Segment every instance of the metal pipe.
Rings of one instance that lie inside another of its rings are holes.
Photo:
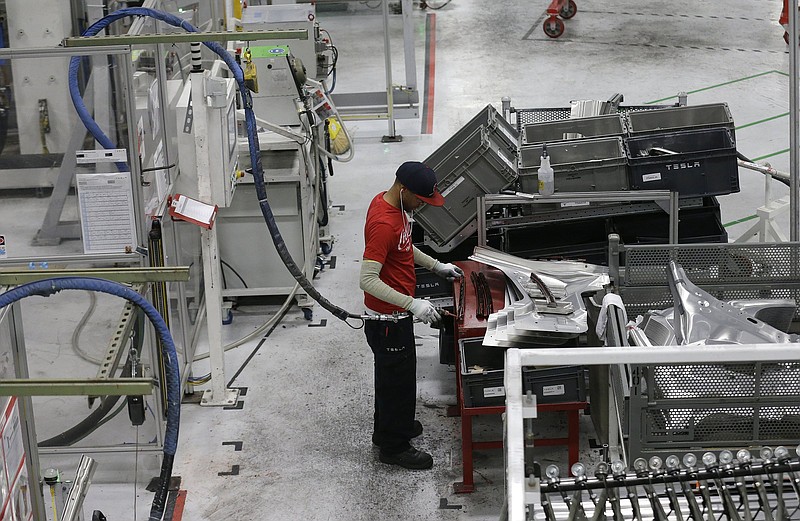
[[[48,257],[36,256],[38,257],[17,257],[5,259],[0,259],[0,267],[6,266],[23,265],[30,266],[30,262],[39,265],[45,264],[50,265],[76,263],[94,263],[121,264],[137,264],[141,262],[141,256],[137,253],[131,253],[129,254],[91,254],[69,255],[56,255]]]
[[[78,466],[76,474],[75,482],[68,496],[60,521],[74,521],[78,520],[82,513],[82,505],[89,487],[97,465],[95,460],[85,455],[83,455]]]
[[[413,90],[417,90],[417,75],[414,44],[414,32],[412,16],[413,8],[413,2],[410,0],[401,0],[403,24],[404,57],[406,86]]]
[[[38,484],[41,479],[41,468],[37,446],[37,438],[32,399],[29,395],[18,398],[19,415],[23,446],[27,455],[25,463],[29,476],[29,484]],[[14,374],[17,378],[25,379],[29,377],[29,373],[21,307],[21,302],[16,302],[10,306],[6,316],[9,321],[9,330],[11,338],[11,351]],[[42,493],[30,493],[31,507],[35,519],[45,519],[45,507]],[[38,491],[38,487],[34,486],[28,490]]]
[[[669,224],[669,240],[670,244],[678,244],[679,240],[679,214],[680,208],[679,203],[678,192],[671,191],[670,194],[669,203],[670,207],[669,216],[670,219]]]
[[[511,123],[511,98],[505,95],[501,100],[502,111],[503,117],[507,122]]]
[[[394,138],[396,134],[395,127],[395,123],[393,111],[393,98],[392,77],[390,47],[388,0],[382,2],[383,25],[384,31],[384,51],[386,79],[387,103],[388,127],[388,138]]]
[[[740,167],[752,170],[782,181],[789,181],[792,176],[788,173],[780,171],[771,166],[763,165],[753,162],[737,159],[737,165]]]
[[[797,30],[797,4],[792,0],[789,4],[789,136],[789,216],[790,240],[795,241],[800,240],[800,222],[798,222],[798,203],[800,199],[800,186],[797,181],[798,171],[798,159],[800,159],[800,150],[798,150],[797,128],[798,116],[797,111],[798,107],[797,100],[798,90],[797,79],[798,69],[797,46],[798,37]]]

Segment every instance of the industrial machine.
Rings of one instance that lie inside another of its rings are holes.
[[[39,457],[60,459],[59,468],[73,465],[69,453],[124,453],[130,450],[101,427],[111,419],[110,411],[127,409],[133,435],[149,441],[136,444],[139,452],[163,456],[160,483],[151,515],[163,510],[177,437],[174,394],[204,380],[213,382],[203,399],[203,405],[231,405],[237,398],[225,385],[223,344],[219,336],[224,319],[223,291],[236,289],[234,273],[251,283],[249,296],[282,294],[312,307],[288,273],[265,225],[253,176],[246,112],[257,105],[256,133],[265,146],[259,161],[267,170],[268,197],[274,202],[276,219],[286,230],[288,249],[307,280],[313,278],[322,227],[328,235],[326,170],[320,157],[339,158],[326,148],[325,117],[337,118],[334,106],[322,118],[306,92],[325,92],[324,83],[305,84],[305,71],[291,51],[306,52],[296,41],[311,42],[311,76],[329,67],[330,47],[320,44],[319,32],[304,10],[304,22],[281,30],[290,45],[276,45],[267,26],[252,35],[218,32],[216,6],[174,1],[175,15],[145,9],[121,13],[107,30],[115,36],[129,38],[134,49],[121,45],[98,49],[57,49],[58,44],[73,37],[71,12],[53,4],[45,18],[16,2],[5,3],[17,37],[0,68],[0,130],[5,147],[0,163],[0,189],[24,190],[21,203],[12,198],[3,209],[47,213],[43,224],[30,232],[27,219],[15,231],[0,230],[0,264],[33,270],[22,279],[2,279],[0,286],[13,285],[47,276],[51,267],[61,275],[74,275],[73,264],[90,267],[83,273],[112,279],[128,268],[145,270],[128,296],[135,301],[146,295],[159,310],[146,308],[167,322],[149,330],[131,304],[124,305],[115,331],[92,387],[61,388],[61,394],[87,394],[95,408],[80,425],[38,449],[32,410],[50,411],[51,400],[22,395],[11,403],[21,426],[19,442],[24,472],[0,485],[0,518],[73,520],[81,515],[80,503],[95,471],[95,462],[81,462],[77,474],[48,473],[44,482]],[[22,323],[18,309],[4,301],[0,309],[0,373],[6,386],[28,378]],[[193,36],[197,46],[179,39],[187,35],[184,24],[203,22],[214,36],[230,43],[230,54],[217,45],[212,56],[199,48],[204,36]],[[211,373],[196,379],[191,373],[202,327],[209,329]],[[243,68],[253,70],[251,98],[240,91],[234,72],[237,54]],[[124,229],[127,241],[102,248],[87,245],[87,235],[105,238]],[[90,23],[104,17],[101,9],[90,8]],[[49,200],[24,199],[39,189]],[[170,382],[180,364],[183,380]],[[225,282],[220,259],[226,261],[229,279]],[[45,39],[34,41],[33,36],[44,27]],[[14,397],[19,390],[7,386],[3,393]],[[144,13],[176,27],[168,29]],[[252,260],[253,265],[239,265],[238,258]],[[0,428],[18,429],[4,419]],[[175,340],[161,336],[172,329]],[[40,495],[36,482],[47,483]],[[105,479],[102,455],[98,467]],[[32,175],[15,175],[22,168]],[[138,38],[157,35],[157,41]],[[102,302],[104,312],[114,309]]]
[[[321,34],[320,25],[316,18],[315,6],[310,2],[300,4],[250,5],[242,10],[241,26],[243,30],[249,31],[258,30],[307,30],[308,39],[284,40],[273,40],[274,45],[286,45],[294,57],[300,60],[306,70],[309,77],[315,79],[323,79],[327,76],[333,52],[329,41],[325,41]],[[254,95],[254,100],[259,97]]]
[[[176,118],[178,168],[181,174],[175,182],[175,192],[194,197],[199,197],[198,188],[199,162],[196,151],[198,132],[198,128],[207,133],[208,165],[204,167],[215,174],[210,176],[211,198],[205,202],[222,207],[231,206],[240,170],[238,165],[239,155],[234,80],[227,78],[214,78],[207,72],[197,79],[203,82],[208,109],[201,113],[204,121],[197,121],[198,113],[194,110],[192,102],[192,85],[190,81],[183,86],[174,108]]]

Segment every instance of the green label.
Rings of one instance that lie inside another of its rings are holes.
[[[276,46],[264,46],[250,47],[250,50],[252,58],[270,58],[286,56],[290,53],[289,47],[285,45],[280,45]]]

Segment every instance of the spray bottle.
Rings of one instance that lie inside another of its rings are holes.
[[[538,170],[538,191],[540,195],[547,196],[554,194],[554,172],[550,164],[550,159],[547,153],[546,145],[543,145],[543,149],[541,159],[540,166]]]

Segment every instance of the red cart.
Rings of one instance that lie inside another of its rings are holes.
[[[562,19],[566,20],[572,18],[577,12],[577,6],[574,0],[551,0],[547,10],[548,17],[544,20],[543,27],[544,32],[548,37],[557,38],[563,34],[565,29],[565,25]]]

